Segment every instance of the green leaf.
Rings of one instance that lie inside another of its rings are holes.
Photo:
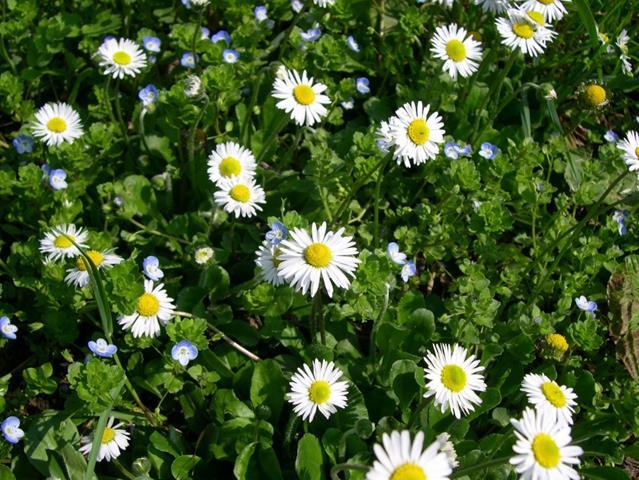
[[[287,387],[287,383],[278,364],[272,360],[265,360],[255,364],[251,381],[250,396],[251,401],[255,407],[264,404],[269,407],[273,415],[274,423],[277,423],[281,412]]]
[[[190,472],[201,459],[201,458],[195,455],[183,455],[178,457],[172,462],[171,467],[171,472],[173,476],[176,480],[183,480],[190,477]]]
[[[16,478],[9,468],[3,465],[0,465],[0,480],[16,480]]]
[[[295,470],[297,474],[299,480],[322,480],[323,460],[322,451],[319,440],[314,435],[307,433],[302,437],[298,443],[297,451],[297,455],[295,463]]]
[[[23,371],[23,377],[28,387],[29,394],[34,396],[43,393],[49,395],[56,391],[57,385],[57,381],[51,378],[53,371],[51,363],[46,363],[37,368],[29,368]]]
[[[582,468],[578,471],[582,476],[584,478],[595,480],[630,480],[630,479],[626,472],[620,469],[612,467],[604,467],[598,467]]]
[[[595,49],[599,48],[599,39],[597,33],[597,26],[594,17],[586,0],[575,0],[579,15],[588,32],[592,46]]]

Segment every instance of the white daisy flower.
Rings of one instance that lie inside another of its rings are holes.
[[[432,0],[432,3],[437,3],[442,5],[447,8],[451,8],[453,6],[454,0]]]
[[[261,186],[257,185],[252,178],[243,179],[238,177],[232,177],[230,178],[221,178],[216,185],[221,189],[214,193],[214,200],[217,205],[223,207],[226,212],[234,214],[236,218],[243,217],[251,217],[255,215],[257,211],[261,211],[262,207],[259,204],[265,203],[265,193]]]
[[[47,255],[46,261],[56,261],[62,258],[72,258],[80,255],[80,250],[70,241],[72,240],[82,248],[87,248],[88,233],[80,227],[78,230],[74,224],[64,224],[56,226],[52,231],[45,233],[45,237],[40,240],[40,245],[39,249],[41,253]]]
[[[124,330],[131,330],[134,337],[148,336],[153,337],[159,335],[160,331],[160,322],[165,326],[173,316],[175,308],[172,298],[168,297],[163,284],[159,283],[154,288],[153,281],[149,280],[144,280],[144,287],[145,293],[138,298],[135,311],[130,315],[126,315],[119,318],[118,323],[122,326]]]
[[[452,469],[456,468],[459,464],[457,454],[454,445],[450,440],[450,435],[444,431],[435,438],[440,444],[440,449],[446,456]]]
[[[439,152],[439,144],[443,143],[445,133],[443,129],[442,119],[436,110],[429,115],[430,106],[419,101],[407,103],[397,110],[389,122],[390,128],[391,145],[395,147],[393,155],[398,164],[404,164],[407,168],[424,163],[429,159],[434,159]]]
[[[511,419],[511,423],[515,429],[517,441],[513,448],[516,455],[509,460],[522,480],[536,479],[543,480],[577,480],[581,477],[571,466],[581,463],[578,457],[584,453],[580,447],[571,445],[570,427],[565,424],[555,422],[553,418],[531,408],[524,410],[522,420]]]
[[[483,373],[484,367],[479,364],[479,360],[473,355],[469,355],[466,349],[456,344],[452,347],[446,344],[435,344],[434,351],[430,351],[424,359],[426,363],[425,374],[427,380],[425,398],[435,396],[435,405],[440,405],[443,413],[449,408],[456,419],[473,411],[475,406],[482,403],[481,398],[474,392],[482,392],[486,390]]]
[[[145,54],[138,44],[128,39],[121,38],[118,40],[112,38],[105,41],[99,48],[97,54],[99,58],[99,65],[105,68],[103,75],[111,75],[115,78],[123,78],[127,76],[135,77],[147,64],[147,59]]]
[[[70,285],[74,285],[79,288],[82,288],[89,284],[90,278],[88,271],[88,265],[83,256],[79,255],[77,258],[75,267],[67,270],[67,274],[65,278],[66,283]],[[124,259],[108,251],[101,252],[96,250],[89,250],[85,252],[86,254],[98,269],[107,268],[120,263]]]
[[[57,102],[44,105],[35,114],[35,120],[32,125],[32,130],[35,137],[40,138],[49,146],[58,146],[64,142],[73,143],[73,141],[83,135],[82,125],[78,114],[69,104]]]
[[[119,428],[124,424],[120,423],[114,425],[114,417],[110,417],[106,426],[103,432],[97,457],[97,461],[101,461],[105,459],[109,461],[120,456],[121,452],[125,450],[129,444],[129,433],[123,429]],[[82,442],[84,445],[80,448],[80,452],[85,455],[89,455],[91,451],[93,439],[89,437],[83,437]]]
[[[365,476],[366,480],[448,480],[452,469],[446,454],[440,451],[441,444],[437,440],[423,450],[424,433],[419,431],[412,442],[409,430],[395,431],[389,435],[385,433],[382,437],[382,445],[378,444],[373,445],[376,458],[372,467]]]
[[[572,0],[527,0],[522,4],[522,8],[526,10],[532,10],[537,11],[543,14],[545,20],[549,22],[554,22],[555,20],[559,20],[568,12],[562,2],[569,2]]]
[[[301,77],[297,71],[286,69],[286,76],[276,78],[274,84],[273,97],[280,100],[276,106],[281,109],[290,114],[292,119],[299,125],[304,125],[311,126],[320,121],[321,118],[327,114],[327,110],[324,104],[330,103],[330,98],[322,93],[327,89],[326,85],[319,83],[314,83],[312,77],[308,77],[306,71],[303,71]]]
[[[214,255],[214,250],[210,247],[200,247],[195,251],[194,256],[195,262],[200,265],[203,265],[207,263],[212,259]]]
[[[509,8],[509,4],[507,0],[474,0],[474,5],[481,5],[483,11],[495,14],[501,14],[506,12]]]
[[[459,27],[455,24],[437,27],[436,31],[431,43],[431,52],[438,58],[445,61],[442,69],[446,72],[455,80],[458,74],[464,77],[468,77],[474,73],[478,69],[481,58],[482,50],[480,42],[473,39],[464,28]]]
[[[202,92],[202,88],[201,79],[196,75],[191,74],[185,79],[185,83],[184,92],[187,97],[192,98],[199,96]]]
[[[554,421],[565,423],[569,425],[573,423],[572,416],[577,397],[572,388],[568,388],[553,381],[543,374],[528,374],[523,378],[522,391],[526,393],[528,400],[537,410],[546,412]]]
[[[281,253],[278,258],[281,263],[278,266],[278,273],[286,279],[291,287],[301,290],[304,295],[308,289],[314,297],[322,283],[331,298],[333,291],[333,282],[336,286],[347,289],[351,283],[345,274],[353,276],[360,261],[357,257],[358,253],[351,236],[343,236],[344,228],[340,228],[337,232],[327,231],[326,221],[318,228],[314,222],[311,228],[311,234],[301,228],[295,228],[290,232],[292,239],[283,241],[280,245]]]
[[[234,142],[227,142],[217,145],[215,150],[209,155],[208,164],[208,172],[210,180],[214,183],[218,184],[221,179],[226,178],[239,177],[247,179],[253,178],[255,174],[256,164],[255,158],[250,150]]]
[[[538,12],[510,9],[508,13],[507,17],[501,17],[496,20],[497,28],[502,38],[502,43],[510,48],[514,51],[518,49],[524,54],[535,56],[542,54],[548,42],[553,39],[555,32],[546,27],[542,17]]]
[[[281,251],[277,245],[273,245],[265,239],[256,252],[257,259],[256,257],[255,263],[259,266],[261,276],[263,280],[275,286],[278,286],[284,283],[284,278],[278,274],[278,267],[282,261],[279,258]]]
[[[334,5],[336,0],[313,0],[314,4],[322,8],[326,8],[326,7]]]
[[[340,369],[335,366],[333,362],[315,359],[312,363],[312,370],[306,363],[302,368],[298,368],[296,372],[291,378],[289,385],[291,390],[288,395],[288,400],[294,407],[294,412],[304,420],[312,421],[318,411],[327,419],[340,408],[346,408],[347,402],[348,382],[339,380],[343,375]]]
[[[635,131],[629,131],[624,139],[617,144],[617,147],[624,151],[623,155],[624,161],[629,168],[630,171],[639,171],[639,133]]]

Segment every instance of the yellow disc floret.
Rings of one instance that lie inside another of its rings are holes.
[[[299,104],[304,105],[308,105],[312,104],[315,100],[315,93],[311,87],[307,85],[301,84],[296,86],[293,90],[293,95],[295,99]]]
[[[535,459],[543,468],[550,469],[555,467],[559,464],[560,458],[560,450],[557,444],[549,435],[542,433],[535,435],[532,444],[532,448]]]
[[[319,268],[323,268],[329,265],[329,264],[332,259],[332,252],[329,247],[322,243],[313,243],[307,247],[304,251],[304,256],[307,263],[314,267]]]
[[[512,26],[512,30],[515,35],[521,38],[528,39],[532,38],[534,35],[534,31],[532,26],[527,23],[514,23]]]
[[[65,249],[67,249],[73,246],[73,244],[71,240],[75,241],[75,239],[72,235],[64,236],[60,235],[55,239],[53,243],[56,248]]]
[[[538,25],[543,26],[545,25],[544,17],[542,16],[544,15],[539,12],[535,11],[529,11],[528,14],[529,18],[530,18],[538,24]]]
[[[546,340],[549,346],[558,352],[563,353],[568,350],[569,346],[564,336],[560,334],[554,333],[547,336]]]
[[[427,477],[423,469],[419,465],[408,463],[401,466],[394,470],[393,474],[391,475],[390,480],[427,480]]]
[[[591,84],[586,87],[584,91],[586,102],[592,106],[598,106],[603,105],[606,101],[607,95],[605,89],[599,85]]]
[[[119,65],[125,66],[130,64],[132,60],[131,56],[126,52],[122,51],[118,51],[113,54],[113,61]]]
[[[47,129],[58,134],[67,130],[67,124],[65,120],[59,117],[52,117],[47,123]]]
[[[242,169],[240,161],[238,159],[229,156],[223,159],[220,163],[219,168],[219,172],[221,176],[225,177],[238,176],[241,172]]]
[[[313,402],[317,404],[322,404],[329,400],[331,391],[329,383],[325,381],[321,380],[317,380],[312,383],[309,389],[309,399]]]
[[[465,371],[457,365],[449,364],[444,366],[441,373],[441,382],[447,389],[456,393],[464,389],[467,379]]]
[[[247,186],[242,184],[238,184],[231,189],[229,194],[233,200],[243,203],[249,202],[250,198],[250,191]]]
[[[423,145],[428,141],[429,137],[430,131],[426,122],[423,119],[419,118],[412,121],[409,125],[407,131],[408,136],[411,141],[416,145]]]
[[[104,430],[101,439],[101,443],[104,444],[108,443],[114,439],[115,437],[115,430],[107,426]]]
[[[456,62],[463,61],[466,57],[466,48],[464,44],[460,40],[456,39],[452,39],[447,43],[446,48],[446,52],[449,58]]]
[[[149,317],[155,315],[159,312],[160,307],[160,303],[156,296],[150,293],[145,293],[138,298],[137,307],[137,311],[139,315]]]
[[[99,267],[104,259],[104,255],[100,252],[95,250],[90,250],[85,253],[91,260],[96,267]],[[83,256],[79,256],[76,262],[77,269],[81,271],[85,271],[89,268],[86,260]]]
[[[545,382],[541,387],[542,392],[547,400],[554,406],[558,408],[563,408],[566,404],[566,396],[558,385],[554,382]]]

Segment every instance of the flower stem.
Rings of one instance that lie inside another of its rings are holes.
[[[374,220],[373,243],[373,248],[378,247],[379,239],[379,199],[381,191],[381,186],[383,179],[384,175],[384,171],[387,164],[387,161],[380,166],[377,176],[377,180],[376,183],[374,201]],[[389,155],[385,158],[388,159]]]
[[[192,52],[195,68],[197,70],[199,70],[199,66],[197,60],[196,49],[198,37],[201,36],[201,26],[203,15],[203,10],[200,10],[197,23],[191,43],[192,47],[191,54]]]
[[[189,136],[188,153],[188,166],[190,179],[192,188],[196,189],[196,176],[195,153],[195,139],[198,127],[204,115],[204,114],[210,103],[210,100],[208,96],[206,96],[206,101],[204,105],[201,109],[193,125]]]
[[[257,157],[256,162],[258,165],[263,159],[265,157],[277,136],[280,132],[285,126],[288,122],[288,117],[285,115],[283,115],[276,127],[271,133],[267,139],[263,144],[262,149]]]
[[[314,316],[316,317],[315,324],[319,323],[320,334],[321,340],[322,345],[326,345],[326,340],[325,321],[322,308],[321,288],[317,293],[313,300],[314,304]]]
[[[357,464],[342,463],[334,466],[331,470],[331,480],[340,480],[339,472],[347,470],[355,470],[367,472],[369,469],[369,467],[363,465]]]
[[[127,132],[127,128],[123,118],[119,96],[119,79],[115,89],[115,104],[117,117],[123,134],[126,145],[127,151],[130,149],[128,133]]]

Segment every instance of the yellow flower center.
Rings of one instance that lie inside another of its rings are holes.
[[[605,102],[606,98],[606,92],[604,88],[596,84],[592,84],[585,88],[585,94],[586,100],[590,105],[595,106],[600,105]]]
[[[112,59],[113,57],[113,61],[119,65],[124,65],[122,66],[129,65],[131,62],[132,58],[127,52],[121,51],[117,51],[119,52],[114,53]]]
[[[423,119],[419,118],[412,121],[409,125],[407,131],[409,137],[412,142],[417,145],[423,145],[428,141],[430,132],[428,127],[426,123]]]
[[[137,311],[139,315],[149,317],[157,314],[160,308],[160,303],[156,296],[149,293],[145,293],[138,298],[137,307]]]
[[[512,30],[514,34],[521,38],[528,39],[532,38],[534,35],[534,31],[532,27],[527,23],[514,23],[512,26]]]
[[[313,402],[317,404],[322,404],[329,400],[331,392],[330,385],[325,381],[321,380],[317,380],[310,385],[309,392],[309,399]]]
[[[538,25],[543,26],[545,25],[544,17],[542,16],[544,15],[539,12],[535,11],[530,11],[527,13],[529,17],[530,18],[538,24]]]
[[[304,256],[307,263],[317,268],[323,268],[329,265],[329,264],[332,259],[332,252],[329,247],[322,243],[313,243],[307,247],[304,251]]]
[[[73,246],[73,244],[71,240],[75,241],[75,237],[68,235],[69,238],[66,237],[61,235],[56,238],[53,243],[56,248],[65,249],[67,249]]]
[[[540,433],[535,436],[532,443],[532,448],[534,456],[538,464],[545,468],[550,469],[555,467],[559,464],[560,458],[560,450],[555,441],[548,435],[544,433]]]
[[[85,253],[91,260],[96,267],[99,267],[101,263],[104,259],[104,255],[100,252],[95,250],[90,250]],[[76,265],[77,269],[81,271],[87,271],[88,265],[84,257],[80,256],[77,260]]]
[[[549,5],[554,3],[556,1],[554,0],[537,0],[541,3],[545,5]]]
[[[444,386],[449,390],[456,393],[464,389],[467,379],[465,371],[460,367],[456,365],[450,364],[443,367],[441,374],[441,381]]]
[[[304,105],[308,105],[312,104],[315,100],[315,94],[311,87],[307,85],[301,84],[295,87],[293,91],[294,98],[299,104]]]
[[[109,427],[105,427],[105,428],[102,435],[101,442],[102,444],[106,444],[113,440],[115,437],[115,430]]]
[[[448,42],[446,46],[446,52],[449,58],[456,62],[463,61],[466,57],[466,48],[460,40],[454,39]]]
[[[393,474],[391,475],[390,480],[427,480],[427,477],[423,469],[419,465],[408,463],[401,466],[394,470]]]
[[[222,160],[219,166],[219,170],[220,174],[224,177],[228,177],[235,176],[239,175],[242,169],[240,161],[238,159],[229,156]]]
[[[639,147],[637,147],[634,152],[637,157],[639,158]]]
[[[547,343],[553,348],[558,351],[563,352],[567,351],[569,346],[564,336],[560,334],[554,333],[547,336]]]
[[[230,197],[239,202],[245,203],[249,201],[250,197],[250,191],[247,186],[242,184],[238,184],[233,187],[230,191]]]
[[[598,35],[600,39],[601,39],[604,44],[608,44],[609,42],[609,37],[607,34],[600,32],[599,31]]]
[[[58,134],[67,130],[67,124],[63,118],[59,117],[52,117],[47,123],[47,129]]]
[[[554,382],[545,382],[541,387],[542,392],[547,400],[554,406],[558,408],[563,408],[566,404],[566,398],[564,394],[558,385]]]

